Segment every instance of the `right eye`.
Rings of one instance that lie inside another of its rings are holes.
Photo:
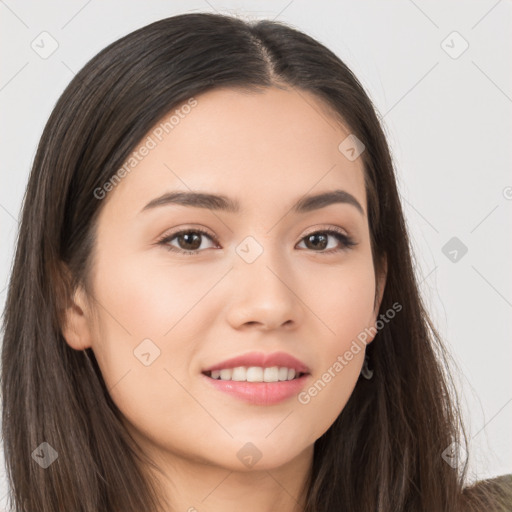
[[[202,238],[206,237],[211,240],[216,242],[215,238],[204,230],[195,228],[193,229],[189,229],[183,230],[169,234],[166,234],[156,243],[163,246],[170,251],[185,254],[193,255],[198,253],[202,243]],[[179,245],[183,247],[177,247],[169,243],[176,239]]]

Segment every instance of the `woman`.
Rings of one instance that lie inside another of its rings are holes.
[[[430,511],[509,510],[510,480],[466,488],[465,438],[455,392],[446,371],[447,355],[419,295],[388,146],[368,96],[350,70],[330,51],[311,38],[285,25],[263,20],[252,25],[235,18],[209,14],[188,14],[161,20],[132,33],[104,49],[79,72],[60,98],[44,130],[29,180],[5,314],[2,372],[4,448],[15,511],[46,511],[270,510],[291,511]]]

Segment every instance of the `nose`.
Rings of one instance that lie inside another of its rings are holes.
[[[227,319],[233,328],[238,329],[248,326],[254,326],[264,330],[270,330],[282,327],[287,329],[296,328],[304,316],[303,303],[300,297],[300,283],[292,269],[288,268],[283,256],[266,248],[255,261],[249,263],[240,257],[236,256],[230,278],[232,285],[228,302]]]

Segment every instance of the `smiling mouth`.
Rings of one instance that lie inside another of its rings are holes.
[[[207,384],[215,389],[252,405],[265,406],[276,405],[297,395],[306,385],[311,374],[307,372],[302,372],[297,369],[283,366],[263,367],[252,366],[244,367],[240,366],[229,368],[202,371],[202,374]]]
[[[259,367],[236,367],[234,368],[228,368],[220,370],[206,371],[201,373],[212,379],[216,380],[255,383],[272,383],[287,382],[293,380],[297,380],[308,373],[298,372],[294,368],[280,367],[271,367],[267,368]]]

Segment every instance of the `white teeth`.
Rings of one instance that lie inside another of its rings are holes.
[[[266,382],[277,382],[278,380],[278,376],[279,368],[277,367],[273,367],[269,368],[265,368],[263,374],[263,380]]]
[[[288,380],[288,369],[285,367],[280,367],[279,370],[278,375],[279,381],[283,381]]]
[[[296,376],[296,372],[294,368],[280,367],[275,366],[275,367],[266,368],[258,367],[238,367],[211,371],[211,378],[215,379],[236,381],[259,382],[274,382],[290,380],[294,379]]]
[[[262,382],[263,380],[263,368],[259,367],[249,367],[246,371],[246,378],[247,382]],[[246,368],[242,367],[238,368],[243,371]]]
[[[237,367],[232,369],[232,375],[231,380],[236,381],[245,381],[246,379],[246,373],[244,368],[242,367]]]
[[[220,370],[220,379],[223,380],[231,380],[232,372],[232,370],[230,369],[224,369]]]

